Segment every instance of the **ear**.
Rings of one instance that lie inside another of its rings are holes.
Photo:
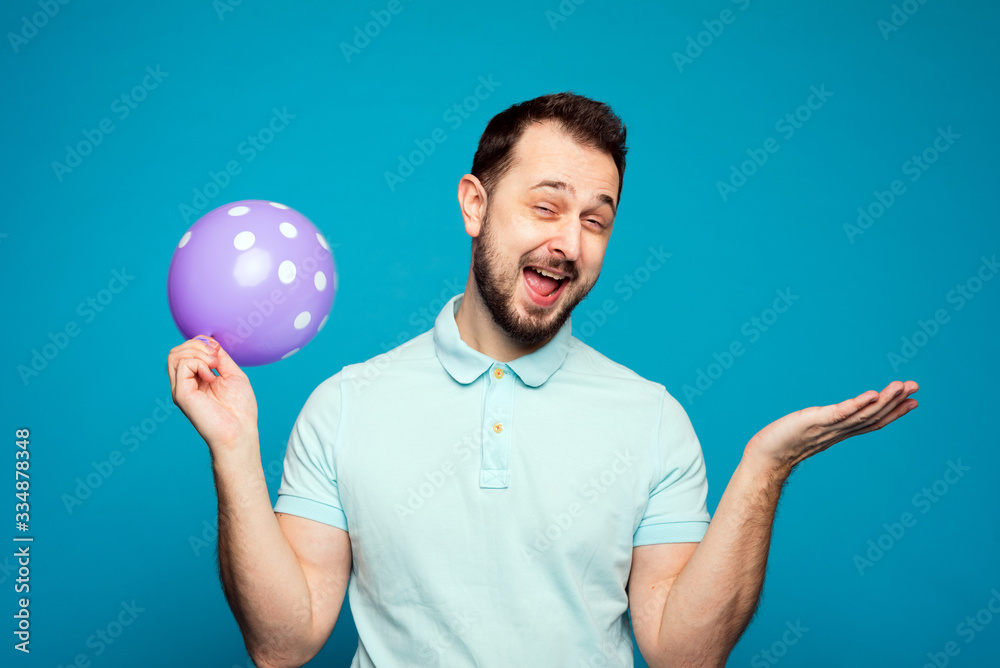
[[[464,221],[466,232],[472,237],[478,237],[482,227],[482,217],[486,210],[487,202],[487,197],[484,187],[477,177],[467,173],[461,179],[458,186],[458,200]]]

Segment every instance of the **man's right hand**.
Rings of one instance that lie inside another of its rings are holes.
[[[246,439],[257,434],[257,404],[249,379],[217,341],[207,336],[199,336],[184,342],[170,351],[167,366],[173,400],[208,444],[213,455],[233,448]],[[218,369],[220,375],[216,376],[211,369]]]
[[[261,463],[257,423],[257,405],[248,377],[218,343],[208,337],[191,339],[170,350],[167,367],[174,401],[210,447],[219,504],[218,543],[219,571],[225,596],[236,617],[254,665],[265,667],[304,665],[321,650],[335,627],[350,579],[352,556],[349,534],[345,530],[313,520],[274,512]]]

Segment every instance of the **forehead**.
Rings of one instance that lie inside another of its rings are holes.
[[[595,148],[580,144],[553,122],[530,123],[514,147],[512,164],[508,172],[502,180],[518,190],[525,190],[542,181],[561,181],[574,185],[576,190],[605,193],[616,199],[619,180],[617,168],[610,154]]]

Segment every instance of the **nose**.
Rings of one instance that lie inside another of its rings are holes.
[[[566,260],[572,262],[578,261],[580,256],[582,226],[581,221],[566,217],[553,230],[553,234],[548,243],[549,252],[554,255],[560,255]]]

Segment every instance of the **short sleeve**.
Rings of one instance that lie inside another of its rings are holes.
[[[334,456],[341,419],[342,404],[341,377],[339,373],[320,384],[310,395],[295,421],[286,449],[282,478],[274,508],[275,512],[299,516],[343,529],[348,530],[347,519],[340,500]]]
[[[706,504],[708,487],[702,451],[693,427],[685,411],[678,401],[664,390],[658,433],[658,464],[657,483],[651,491],[647,507],[633,538],[633,546],[681,542],[700,542],[708,528],[710,519]]]

